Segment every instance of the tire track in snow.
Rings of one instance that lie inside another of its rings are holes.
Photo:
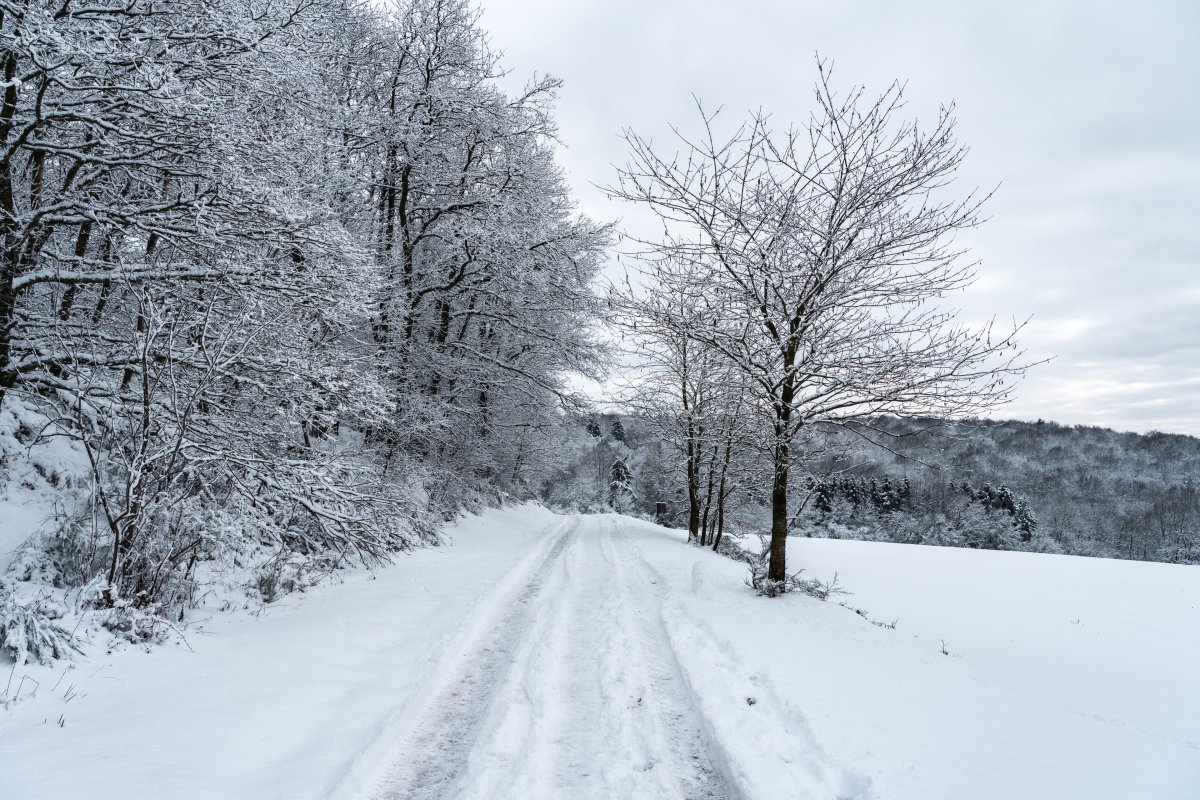
[[[630,570],[628,541],[622,536],[619,548],[614,535],[618,521],[609,517],[602,542],[603,555],[610,566],[626,620],[635,621],[636,650],[643,658],[639,667],[643,672],[661,729],[669,746],[664,756],[672,762],[668,767],[680,778],[679,793],[671,796],[699,800],[732,800],[738,795],[730,788],[726,769],[722,768],[683,677],[678,660],[661,619],[662,596],[656,581],[644,572],[640,575],[631,574],[642,570]]]
[[[589,517],[562,562],[562,591],[550,597],[520,655],[522,660],[499,695],[505,699],[472,760],[472,773],[459,800],[486,800],[656,798],[675,800],[724,800],[730,797],[709,753],[695,717],[681,691],[664,635],[652,626],[658,607],[640,592],[640,579],[631,579],[619,565],[622,555],[613,545],[613,518]]]
[[[820,747],[802,714],[780,702],[768,680],[739,662],[734,650],[717,638],[708,622],[694,612],[684,597],[658,591],[657,622],[671,652],[676,655],[675,663],[688,703],[702,720],[718,763],[722,765],[728,786],[753,797],[768,797],[771,781],[760,780],[766,774],[786,774],[796,797],[848,800],[870,800],[873,796],[870,778],[855,771],[843,768],[831,761]],[[664,575],[640,551],[634,539],[623,532],[623,547],[633,568],[655,585],[664,582]],[[702,561],[694,562],[691,577],[693,591],[699,592],[703,583]],[[749,688],[758,701],[752,704],[740,702]],[[688,653],[687,663],[679,655],[680,651]]]
[[[546,579],[578,532],[577,522],[564,532],[550,549],[528,583],[511,604],[490,635],[464,660],[461,672],[429,706],[381,792],[376,795],[381,800],[430,800],[452,796],[461,778],[496,687],[512,664],[512,656],[529,628],[538,596],[544,590]]]
[[[552,549],[486,640],[461,661],[460,673],[436,698],[414,730],[378,800],[431,800],[435,798],[506,800],[637,798],[641,800],[733,800],[723,769],[718,767],[661,620],[662,593],[626,551],[627,543],[614,540],[617,519],[593,516],[575,520]]]

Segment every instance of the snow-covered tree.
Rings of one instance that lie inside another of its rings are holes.
[[[389,387],[390,418],[374,433],[385,441],[389,454],[435,454],[440,462],[455,464],[447,476],[467,476],[507,487],[527,482],[532,451],[560,424],[555,404],[578,405],[561,378],[565,370],[591,374],[601,354],[590,328],[598,304],[590,286],[608,230],[576,215],[553,157],[555,129],[550,110],[558,82],[539,78],[517,97],[507,97],[494,86],[500,68],[478,24],[478,12],[464,0],[416,0],[397,11],[379,44],[380,55],[355,92],[366,110],[356,134],[366,180],[361,231],[371,241],[380,281],[372,328],[382,378]]]
[[[629,468],[623,460],[619,458],[612,463],[610,468],[609,501],[611,507],[619,511],[627,511],[635,497],[633,489],[633,475]]]
[[[955,140],[952,110],[944,109],[929,130],[902,120],[903,90],[897,83],[873,99],[859,89],[840,95],[831,88],[826,67],[820,64],[814,116],[801,126],[777,132],[766,113],[754,114],[729,136],[718,135],[715,115],[703,114],[699,136],[679,139],[680,155],[630,131],[626,135],[632,154],[611,194],[647,207],[663,222],[663,239],[647,242],[651,255],[685,264],[691,274],[690,295],[711,307],[720,323],[689,330],[690,339],[731,363],[754,393],[749,409],[757,415],[760,436],[770,441],[772,518],[769,581],[785,582],[791,471],[819,430],[884,413],[953,416],[978,412],[1005,400],[1009,379],[1021,371],[1014,359],[1012,335],[966,326],[936,300],[970,283],[974,272],[953,236],[979,224],[980,197],[946,198],[943,191],[962,163],[966,150]]]
[[[625,405],[650,424],[674,447],[681,461],[681,481],[685,489],[689,537],[702,545],[719,546],[725,523],[726,504],[737,487],[747,462],[749,440],[745,409],[747,394],[741,375],[718,354],[698,343],[689,332],[704,326],[720,324],[719,316],[697,299],[687,266],[666,258],[644,264],[635,277],[611,288],[608,299],[627,346],[634,370],[622,398]]]
[[[15,391],[37,402],[52,423],[47,432],[76,439],[91,460],[92,500],[61,529],[73,581],[101,578],[100,604],[177,611],[192,601],[200,572],[244,557],[369,562],[431,537],[432,520],[479,496],[531,492],[554,459],[553,438],[576,399],[565,387],[564,371],[591,372],[603,355],[590,330],[599,303],[590,287],[608,231],[576,214],[554,159],[553,80],[538,80],[514,98],[495,87],[500,71],[471,5],[460,0],[412,0],[388,10],[340,0],[260,4],[239,0],[102,0],[86,3],[0,2],[4,48],[0,132],[0,405]]]

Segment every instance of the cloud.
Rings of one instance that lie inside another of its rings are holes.
[[[926,0],[904,2],[684,2],[680,0],[485,0],[485,23],[518,81],[535,70],[564,78],[559,117],[567,174],[586,211],[598,218],[624,217],[628,227],[646,229],[647,217],[612,205],[594,185],[613,180],[611,164],[625,161],[619,132],[625,125],[665,142],[669,123],[694,124],[693,93],[735,116],[761,106],[782,121],[801,120],[809,113],[814,52],[835,61],[835,83],[881,89],[893,80],[906,80],[910,114],[928,120],[942,103],[956,101],[960,138],[972,148],[960,183],[999,189],[987,208],[992,219],[967,241],[981,264],[981,281],[961,298],[966,319],[1035,317],[1023,340],[1033,357],[1058,356],[1033,372],[1005,413],[1138,430],[1157,429],[1200,434],[1200,404],[1194,401],[1200,376],[1200,109],[1193,101],[1200,56],[1192,38],[1200,26],[1200,5],[1190,0],[1151,0],[1143,3],[1021,0],[997,5]]]

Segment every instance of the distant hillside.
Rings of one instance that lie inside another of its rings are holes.
[[[843,431],[833,435],[833,453],[806,466],[812,478],[797,483],[798,499],[809,502],[795,522],[796,533],[803,535],[1006,549],[1038,550],[1107,557],[1200,564],[1200,439],[1186,435],[1122,433],[1094,426],[1067,426],[1050,422],[979,420],[940,425],[934,420],[877,419],[870,435],[888,448],[875,447]],[[583,422],[567,467],[547,484],[547,497],[552,503],[583,508],[615,504],[643,514],[654,514],[656,501],[669,503],[668,521],[681,525],[682,476],[678,452],[645,422],[625,416],[607,415],[593,419],[591,436]],[[733,523],[740,531],[755,532],[764,523],[759,468],[751,463],[736,498]],[[629,469],[630,494],[612,493],[610,471],[616,459]],[[614,439],[610,430],[619,419],[622,442]]]
[[[1050,422],[977,420],[932,428],[929,421],[881,420],[880,427],[898,437],[884,439],[897,453],[877,453],[855,472],[867,475],[900,475],[930,487],[966,482],[977,492],[983,487],[1007,487],[1016,497],[1025,499],[1038,523],[1039,535],[1065,552],[1147,560],[1200,561],[1200,439],[1184,435],[1120,433],[1096,426],[1066,426]],[[909,459],[918,459],[941,466],[937,469],[924,467]]]

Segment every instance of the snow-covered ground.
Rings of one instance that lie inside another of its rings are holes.
[[[9,395],[0,409],[0,576],[4,573],[17,555],[19,547],[40,530],[54,526],[49,523],[56,513],[70,512],[81,493],[78,487],[87,485],[88,471],[86,456],[80,447],[66,437],[49,435],[53,432],[46,417],[33,411],[16,396]]]
[[[372,575],[362,573],[279,602],[258,617],[218,615],[176,647],[93,652],[72,668],[23,667],[12,674],[22,697],[0,713],[0,798],[340,798],[877,798],[881,800],[1084,798],[1191,800],[1200,795],[1200,572],[1196,567],[823,540],[795,540],[791,558],[813,578],[838,576],[852,594],[823,603],[805,596],[758,599],[744,585],[745,565],[682,544],[680,533],[619,516],[559,517],[534,506],[487,513],[455,525],[450,547],[419,551]]]

